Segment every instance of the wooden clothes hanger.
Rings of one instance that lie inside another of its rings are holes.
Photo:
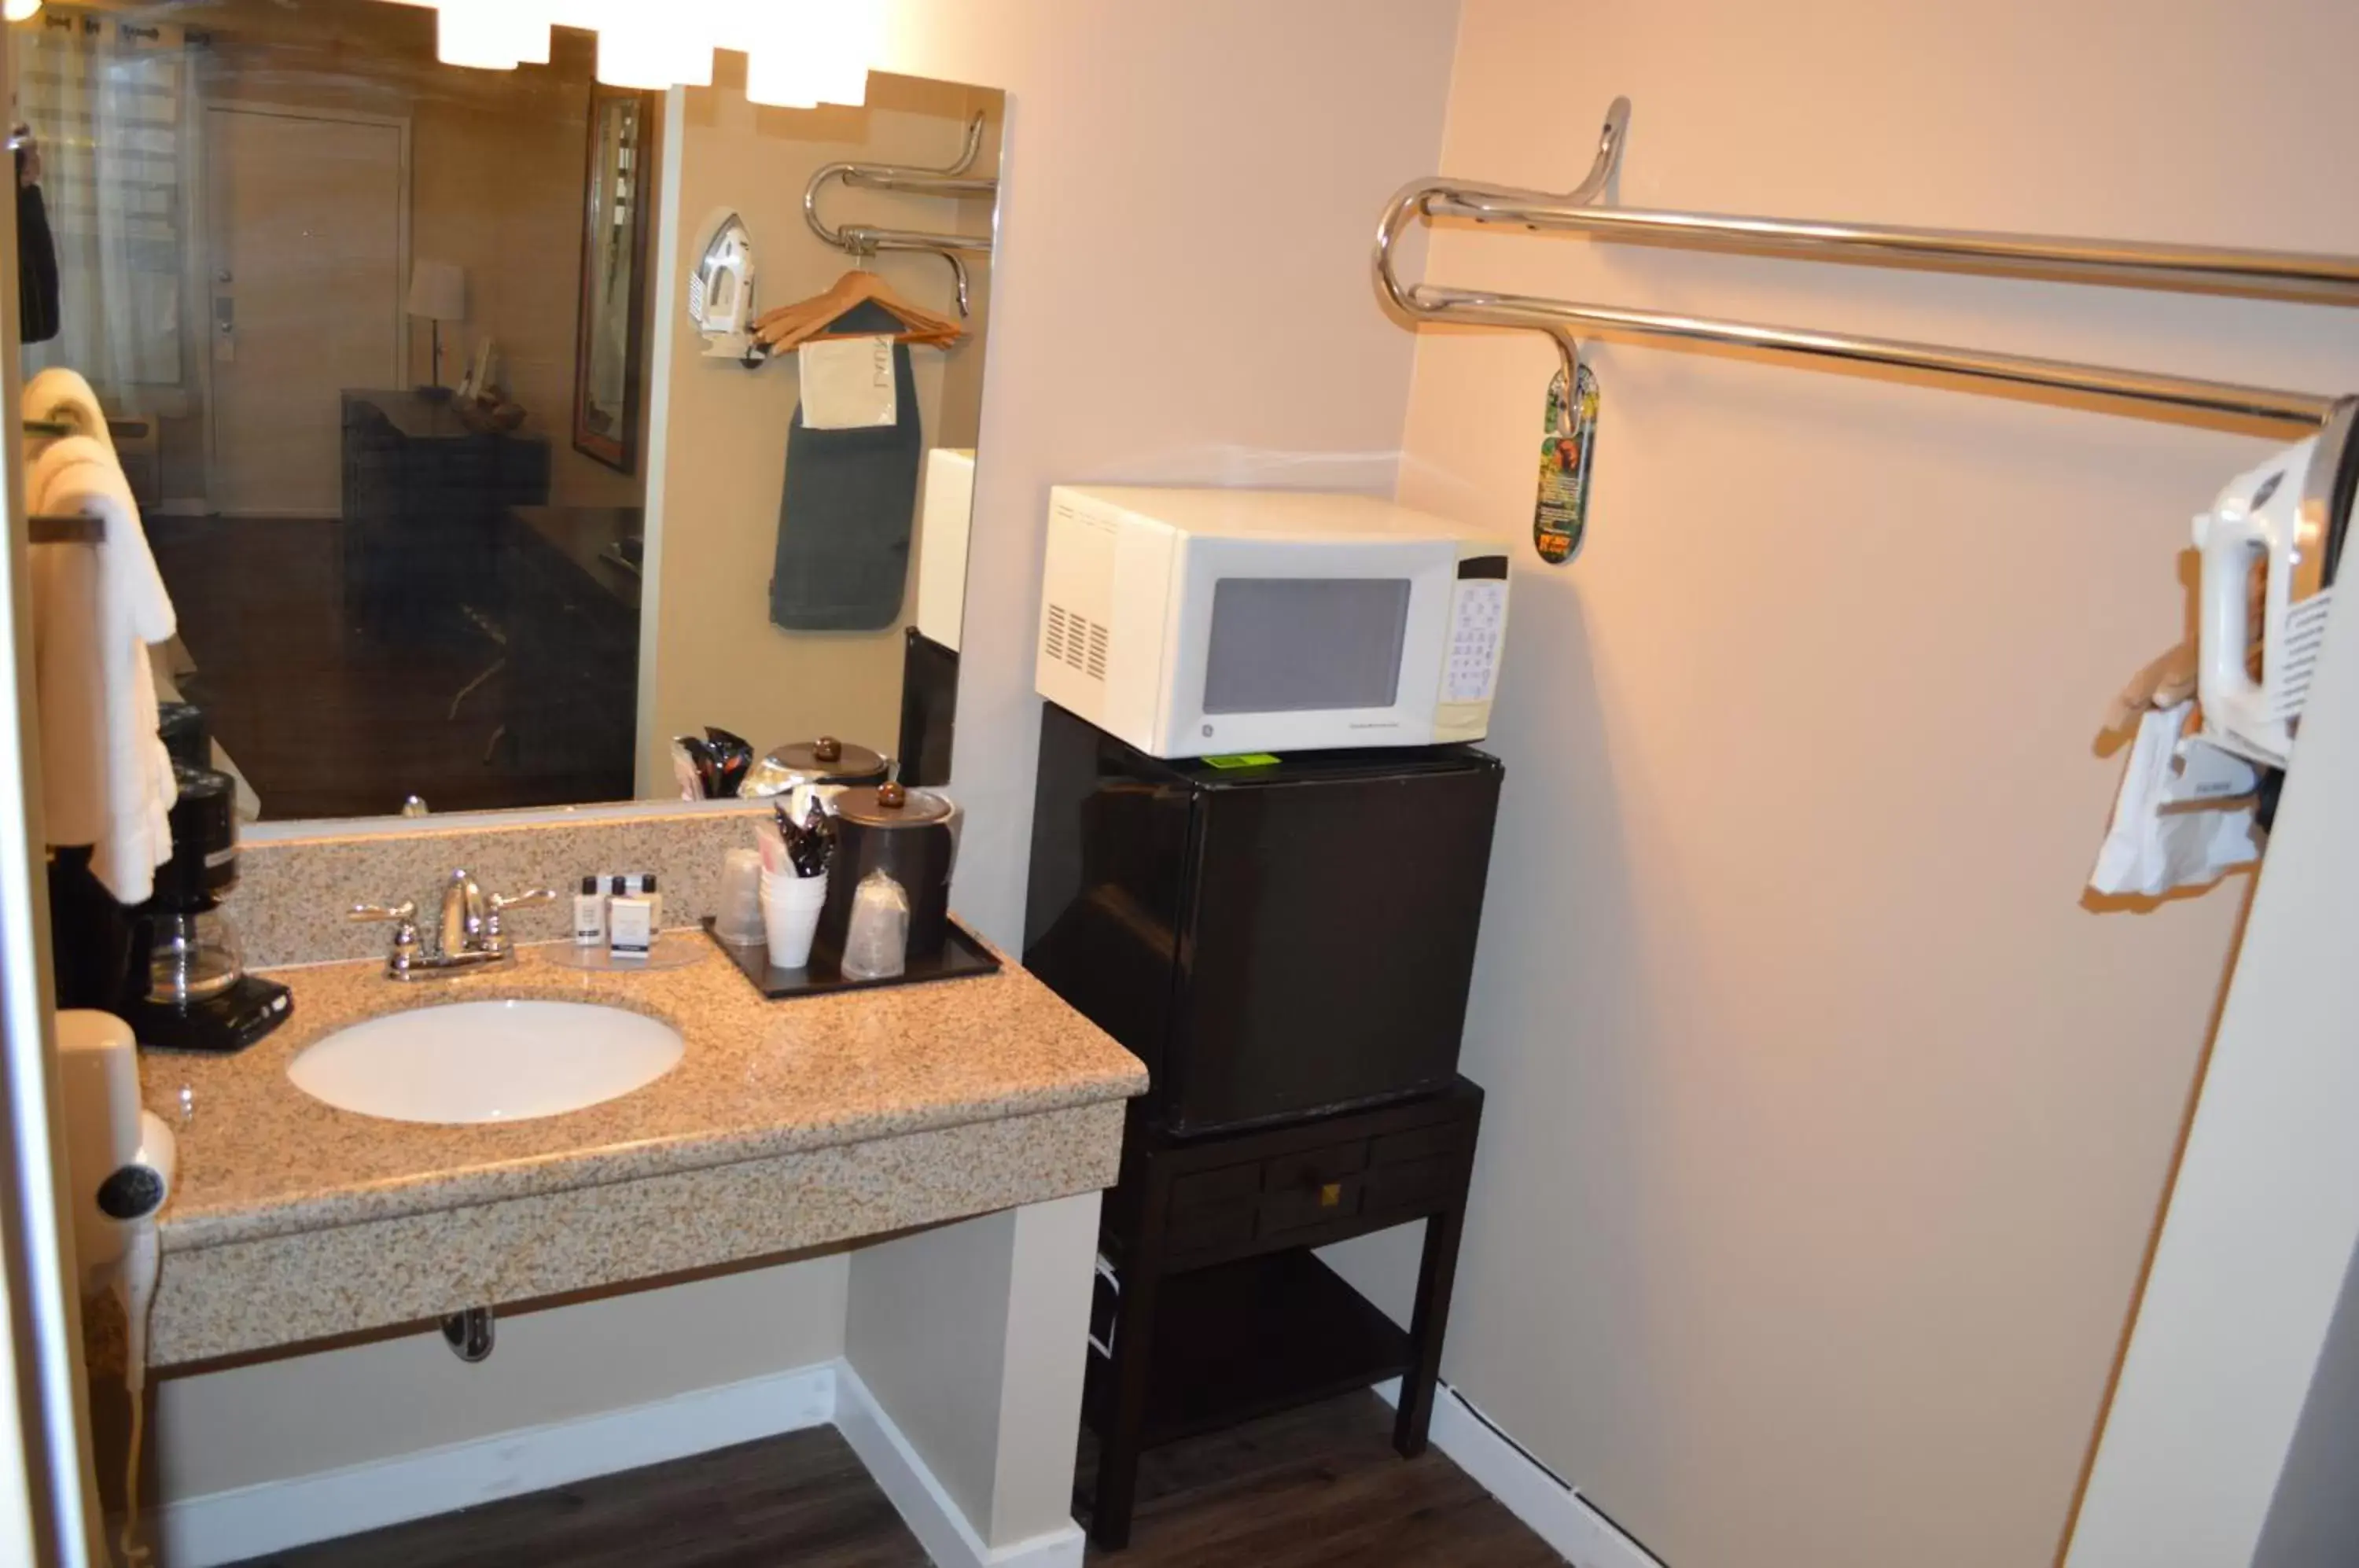
[[[829,289],[803,301],[773,309],[756,319],[756,335],[764,348],[773,354],[783,354],[808,341],[877,335],[874,333],[830,331],[833,323],[861,303],[875,302],[904,323],[904,330],[893,335],[896,342],[949,347],[965,335],[959,322],[901,300],[879,276],[864,270],[848,271]]]

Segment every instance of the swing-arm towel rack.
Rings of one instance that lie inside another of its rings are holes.
[[[832,228],[819,214],[819,194],[829,180],[840,180],[848,187],[947,198],[996,197],[998,183],[995,178],[969,175],[982,150],[985,115],[977,113],[969,122],[962,153],[952,164],[939,169],[853,162],[834,162],[817,169],[807,183],[802,205],[810,226],[825,244],[860,257],[888,251],[931,253],[940,256],[953,271],[959,313],[963,317],[970,312],[970,285],[964,255],[987,255],[994,249],[992,237],[845,224]]]
[[[27,518],[27,541],[34,544],[67,543],[97,544],[105,541],[104,520],[83,514],[32,514]],[[61,408],[55,417],[44,419],[26,418],[20,422],[24,435],[58,438],[82,434],[84,429],[81,419]]]
[[[33,544],[70,543],[94,544],[103,542],[105,536],[104,523],[102,518],[78,514],[34,514],[28,517],[28,541]]]
[[[1444,180],[1415,182],[1396,194],[1379,224],[1374,258],[1375,278],[1384,297],[1408,319],[1541,332],[1555,340],[1570,371],[1583,333],[1736,346],[1803,358],[1881,365],[2207,414],[2305,426],[2322,424],[2335,399],[2314,394],[1908,342],[1745,323],[1428,284],[1403,285],[1394,267],[1393,245],[1413,219],[1447,217],[1669,245],[1784,251],[1849,262],[1900,260],[1946,269],[2006,272],[2069,281],[2279,295],[2316,302],[2359,303],[2359,258],[2281,252],[1815,223],[1613,208],[1597,205],[1616,171],[1629,111],[1627,99],[1616,99],[1605,118],[1592,170],[1573,191],[1552,193]]]

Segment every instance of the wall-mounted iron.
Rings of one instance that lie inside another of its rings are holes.
[[[754,344],[751,335],[756,273],[755,251],[749,230],[737,212],[728,212],[713,223],[689,283],[688,310],[692,321],[707,340],[703,356],[745,361]]]

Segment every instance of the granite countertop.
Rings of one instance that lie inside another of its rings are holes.
[[[560,964],[545,946],[520,948],[516,963],[501,970],[407,984],[386,980],[379,959],[278,969],[269,976],[293,987],[292,1019],[255,1046],[231,1058],[142,1051],[143,1098],[177,1130],[179,1171],[158,1230],[167,1253],[719,1166],[813,1149],[1129,1098],[1147,1086],[1142,1063],[1010,960],[998,975],[767,1002],[717,948],[690,967],[641,973],[589,972]],[[603,1002],[665,1019],[683,1034],[686,1052],[676,1069],[646,1088],[577,1112],[510,1123],[451,1126],[397,1122],[339,1110],[309,1097],[287,1078],[288,1063],[307,1046],[342,1027],[391,1011],[508,997]],[[190,1092],[193,1115],[181,1120],[182,1087]]]

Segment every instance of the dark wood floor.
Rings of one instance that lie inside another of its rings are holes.
[[[927,1558],[839,1435],[823,1427],[261,1559],[247,1568],[923,1568]],[[1149,1453],[1142,1470],[1133,1542],[1125,1552],[1089,1560],[1128,1568],[1557,1568],[1561,1560],[1438,1452],[1404,1463],[1389,1449],[1391,1410],[1364,1392]]]

